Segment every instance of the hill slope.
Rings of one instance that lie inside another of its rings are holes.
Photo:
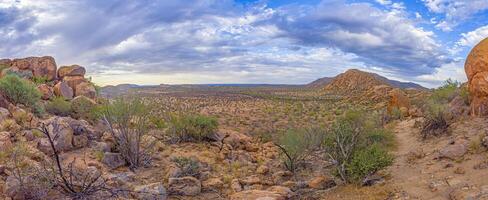
[[[408,88],[423,89],[427,89],[419,85],[414,83],[408,82],[402,82],[388,79],[384,77],[374,73],[366,72],[355,69],[351,69],[335,77],[327,83],[324,81],[318,81],[322,79],[320,79],[309,84],[319,88],[323,87],[326,91],[341,92],[349,92],[364,91],[380,85],[386,85],[391,87],[404,89]],[[319,82],[326,83],[325,85],[318,86]],[[325,78],[322,80],[327,80],[331,78]]]

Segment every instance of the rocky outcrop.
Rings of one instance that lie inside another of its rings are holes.
[[[402,110],[406,110],[408,115],[408,111],[410,107],[410,101],[407,95],[400,89],[393,89],[389,94],[390,98],[387,109],[390,114],[394,109]],[[401,113],[404,114],[406,113]]]
[[[181,178],[169,178],[168,187],[168,192],[171,194],[181,195],[188,196],[193,196],[197,195],[201,193],[201,182],[197,179],[193,177],[183,177]]]
[[[19,69],[20,70],[28,70],[32,71],[34,77],[43,77],[47,78],[48,81],[53,81],[56,77],[57,68],[56,63],[53,57],[47,56],[43,56],[45,57],[31,57],[19,59],[15,59],[11,61],[10,66],[10,67]]]
[[[38,89],[41,93],[41,98],[44,100],[48,100],[54,95],[53,88],[46,84],[42,84],[38,86]]]
[[[87,82],[83,82],[79,84],[75,87],[75,95],[76,97],[80,96],[84,96],[93,99],[95,99],[96,95],[96,90],[92,83]]]
[[[468,86],[471,99],[470,110],[471,114],[477,116],[484,116],[488,115],[488,55],[488,38],[482,41],[473,48],[469,54],[466,60],[465,65],[465,70],[468,80]]]

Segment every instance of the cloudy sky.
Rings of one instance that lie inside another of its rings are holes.
[[[378,73],[396,80],[417,82],[429,87],[436,86],[449,77],[462,81],[466,80],[463,67],[464,59],[474,45],[488,35],[488,0],[305,0],[299,1],[281,0],[79,0],[0,0],[0,58],[11,58],[46,55],[53,55],[59,65],[79,64],[86,67],[89,74],[99,85],[126,83],[148,84],[171,83],[276,83],[297,84],[306,83],[320,77],[333,76],[351,67]]]

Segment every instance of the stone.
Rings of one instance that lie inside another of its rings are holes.
[[[50,119],[49,120],[48,126],[47,128],[50,134],[52,139],[54,140],[54,144],[55,148],[59,151],[69,151],[73,149],[74,149],[73,142],[74,133],[68,122],[72,119],[68,117],[55,117]]]
[[[115,169],[123,166],[126,165],[126,162],[121,154],[119,153],[105,152],[103,157],[102,162],[103,163],[111,169]]]
[[[82,76],[67,76],[62,79],[62,81],[67,83],[69,87],[73,89],[74,93],[76,93],[76,86],[82,83],[87,82],[87,80]]]
[[[288,171],[279,171],[277,172],[276,172],[272,175],[273,181],[276,184],[280,184],[289,180],[293,175],[294,174]]]
[[[202,182],[202,188],[207,189],[218,189],[222,188],[224,184],[221,178],[211,178],[207,180]]]
[[[0,132],[0,151],[5,151],[13,145],[12,141],[11,140],[11,136],[9,132],[7,132],[3,131],[5,132]]]
[[[274,192],[281,195],[282,196],[287,198],[285,199],[289,199],[291,198],[295,195],[293,191],[290,188],[281,186],[273,186],[269,188],[266,190]]]
[[[98,151],[103,152],[110,152],[111,150],[111,145],[107,144],[109,143],[103,142],[94,142],[94,146],[93,148]]]
[[[0,122],[5,120],[9,118],[10,114],[10,111],[9,113],[8,109],[1,107],[0,108]]]
[[[74,149],[75,148],[79,148],[77,149],[85,147],[88,145],[88,137],[85,135],[74,135],[73,142]]]
[[[448,108],[448,110],[452,118],[456,119],[457,118],[461,116],[464,116],[469,114],[469,107],[462,96],[457,96],[449,103]]]
[[[255,175],[251,175],[247,177],[246,177],[239,181],[244,185],[250,185],[261,184],[261,178],[260,180],[259,176]]]
[[[22,191],[21,190],[21,186],[19,180],[12,175],[10,176],[8,176],[5,183],[5,191],[4,191],[7,196],[15,200],[25,199]]]
[[[63,78],[66,76],[84,76],[86,72],[85,68],[81,66],[77,65],[72,65],[70,66],[63,66],[58,69],[58,78]]]
[[[11,63],[11,67],[14,67],[23,70],[27,70],[27,69],[31,70],[34,76],[39,77],[45,77],[50,81],[55,79],[56,78],[56,74],[57,68],[54,58],[49,56],[45,56],[43,57],[31,57],[19,59],[14,59]]]
[[[454,160],[458,159],[462,157],[467,153],[468,149],[468,145],[463,141],[459,142],[457,142],[453,144],[449,144],[442,149],[439,153],[439,157],[442,158],[446,158]]]
[[[170,194],[180,195],[189,196],[195,196],[201,193],[201,182],[197,179],[193,177],[184,177],[180,178],[169,178],[168,186],[168,190]]]
[[[265,174],[269,172],[269,168],[267,166],[263,165],[259,166],[256,170],[256,173],[261,174]]]
[[[73,99],[73,97],[74,93],[72,88],[68,86],[68,84],[64,82],[58,82],[54,87],[54,94],[57,96],[62,97],[67,100],[69,100]]]
[[[166,200],[168,197],[168,195],[165,188],[164,187],[161,183],[153,183],[148,185],[136,186],[134,189],[134,197],[139,200]]]
[[[42,84],[37,87],[38,89],[41,93],[41,98],[44,100],[48,100],[54,95],[53,88],[52,88],[46,84]]]
[[[392,113],[392,112],[396,107],[396,109],[400,109],[402,108],[406,109],[407,114],[408,114],[408,110],[410,107],[410,101],[406,94],[400,89],[396,88],[396,89],[391,90],[389,94],[390,98],[387,109],[388,113]],[[404,114],[406,113],[401,113]]]
[[[230,184],[230,188],[231,188],[233,192],[239,192],[243,190],[242,186],[238,179],[233,179]]]
[[[473,48],[469,54],[466,60],[465,65],[465,70],[468,80],[468,88],[471,100],[470,109],[470,114],[477,116],[483,116],[488,115],[488,80],[485,78],[488,77],[488,39],[484,39]]]
[[[286,197],[278,193],[272,191],[258,190],[245,190],[247,191],[242,191],[234,194],[230,196],[230,199],[233,200],[284,200],[287,198]]]
[[[97,94],[95,87],[92,83],[87,82],[83,82],[77,85],[76,84],[75,91],[75,96],[85,96],[89,98],[94,99],[96,98],[96,94]]]
[[[336,184],[333,178],[324,176],[319,176],[312,179],[308,182],[308,187],[315,189],[327,189],[335,186]]]

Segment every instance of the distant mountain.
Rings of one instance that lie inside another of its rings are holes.
[[[119,96],[123,94],[126,94],[131,89],[140,87],[139,85],[133,84],[121,84],[113,86],[111,85],[105,86],[101,88],[100,95],[104,97],[110,97],[108,98]]]
[[[311,88],[321,88],[326,87],[324,86],[328,84],[335,78],[331,77],[322,77],[324,78],[320,78],[306,85],[306,87]]]
[[[314,88],[323,88],[328,91],[342,91],[346,92],[350,91],[367,90],[375,86],[384,85],[391,86],[391,87],[404,89],[409,88],[419,89],[423,90],[428,89],[416,83],[408,82],[402,82],[388,79],[384,77],[374,73],[366,72],[355,69],[350,69],[345,72],[340,74],[335,77],[326,77],[318,79],[306,85],[307,87]]]

